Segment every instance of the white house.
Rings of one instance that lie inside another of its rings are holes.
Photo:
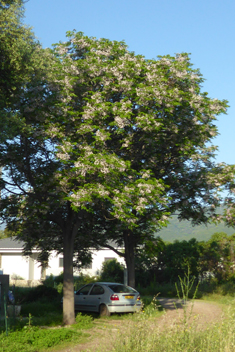
[[[37,260],[38,256],[38,252],[36,249],[32,251],[32,255],[28,257],[23,255],[23,242],[14,240],[13,238],[0,239],[0,273],[10,275],[10,280],[23,279],[32,282],[40,280],[50,275],[57,276],[63,271],[63,254],[58,255],[54,252],[52,252],[49,258],[48,265],[44,270],[39,262]],[[124,259],[116,254],[115,252],[109,249],[102,249],[92,251],[92,262],[88,268],[73,272],[75,275],[79,275],[79,273],[88,274],[92,276],[98,275],[101,269],[102,264],[104,261],[116,258],[120,263],[124,264]]]

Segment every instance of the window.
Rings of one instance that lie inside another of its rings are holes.
[[[63,259],[65,258],[59,258],[59,267],[63,267],[63,262],[64,260]]]
[[[104,288],[102,286],[98,285],[94,285],[93,289],[91,290],[90,295],[97,295],[104,294]]]
[[[76,295],[87,295],[89,292],[93,284],[89,284],[85,286],[78,291],[77,290]]]
[[[130,287],[125,285],[121,285],[121,284],[119,285],[111,284],[107,286],[115,293],[135,293],[138,292],[134,289]]]

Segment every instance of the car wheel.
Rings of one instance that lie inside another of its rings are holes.
[[[110,316],[110,313],[106,305],[105,304],[101,304],[99,308],[99,313],[101,317],[104,316]]]

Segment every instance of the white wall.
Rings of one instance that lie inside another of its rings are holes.
[[[37,261],[38,254],[34,253],[33,253],[30,259],[29,265],[30,264],[31,264],[33,268],[32,273],[33,278],[31,278],[30,274],[31,276],[30,267],[29,270],[29,280],[40,280],[41,278],[42,271],[41,267],[41,263]]]
[[[41,278],[42,272],[40,264],[37,260],[37,253],[32,254],[31,258],[26,257],[19,253],[2,253],[2,264],[3,274],[7,274],[10,275],[10,280],[12,275],[14,276],[16,275],[26,280],[40,280]],[[92,252],[92,267],[88,269],[83,269],[80,271],[75,271],[74,274],[79,276],[79,272],[93,276],[99,275],[103,263],[108,257],[109,259],[116,258],[121,264],[125,264],[124,258],[120,257],[114,252],[108,249],[101,250]],[[46,276],[51,276],[49,275],[57,276],[63,272],[63,268],[59,259],[64,257],[61,255],[57,256],[54,251],[49,258],[48,266],[46,269]]]
[[[113,251],[109,249],[102,249],[104,250],[94,251],[92,253],[92,267],[87,269],[75,270],[74,273],[75,275],[79,275],[80,271],[84,274],[89,274],[90,276],[94,276],[99,275],[102,265],[102,264],[105,260],[105,258],[116,258],[119,262],[125,266],[125,263],[124,258],[121,257]],[[63,255],[61,253],[58,257],[55,253],[52,253],[49,258],[48,266],[46,269],[46,276],[50,276],[52,274],[53,276],[57,276],[63,272],[63,267],[59,266],[60,262],[60,258],[63,258]]]
[[[125,266],[125,261],[123,257],[121,257],[113,251],[109,249],[102,249],[104,250],[94,251],[92,253],[92,268],[90,269],[82,269],[81,272],[85,274],[88,274],[92,276],[99,275],[101,270],[102,264],[105,260],[106,259],[111,259],[116,258],[119,262]]]
[[[52,252],[52,253],[49,258],[48,265],[48,267],[46,269],[46,276],[50,276],[52,274],[53,276],[57,276],[61,274],[62,271],[63,273],[63,267],[59,266],[59,258],[63,258],[63,255],[61,255],[57,256],[55,252]]]
[[[23,256],[19,253],[20,254],[9,254],[6,253],[2,254],[2,265],[3,273],[6,274],[10,275],[10,280],[12,276],[18,276],[24,279],[25,280],[39,280],[41,277],[41,270],[40,265],[36,260],[37,255],[33,254],[32,258],[30,258]]]

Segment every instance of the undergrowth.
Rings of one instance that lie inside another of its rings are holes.
[[[10,332],[7,337],[5,333],[0,333],[0,351],[9,352],[22,351],[26,352],[45,351],[45,349],[59,345],[65,342],[76,342],[78,343],[81,338],[89,335],[82,332],[66,328],[52,329],[42,329],[38,327],[28,327],[20,331]]]
[[[220,322],[215,322],[211,325],[206,325],[201,328],[198,326],[196,317],[193,316],[192,309],[186,309],[185,303],[182,307],[185,312],[175,322],[170,324],[166,319],[166,325],[157,323],[159,321],[150,319],[152,315],[144,314],[137,315],[137,319],[134,324],[129,325],[127,331],[123,332],[118,336],[117,341],[112,351],[115,352],[140,352],[144,351],[153,352],[214,352],[235,352],[235,299],[227,295],[227,311]],[[188,273],[185,278],[179,280],[180,285],[175,287],[178,294],[178,298],[182,299],[183,303],[188,302],[189,297],[196,297],[197,291],[189,292],[195,287],[193,280]],[[155,310],[158,308],[154,302],[149,306]],[[190,303],[193,308],[194,300],[190,300]]]
[[[57,326],[53,328],[35,326],[39,324],[38,318],[34,318],[30,313],[27,321],[22,318],[17,319],[17,324],[11,327],[9,323],[9,330],[7,334],[3,329],[0,335],[0,351],[9,352],[22,351],[26,352],[45,351],[45,349],[67,343],[78,343],[85,339],[84,338],[90,335],[80,330],[90,329],[93,325],[93,318],[89,316],[80,313],[76,315],[76,323],[70,327],[63,327],[57,324]],[[40,322],[45,323],[45,319]]]

